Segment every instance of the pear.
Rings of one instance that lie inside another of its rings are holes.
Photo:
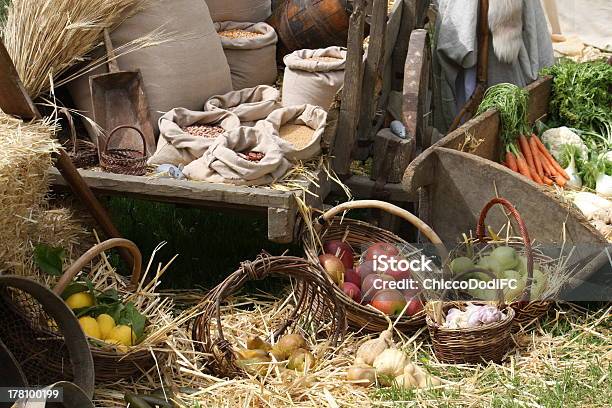
[[[455,274],[460,274],[468,271],[474,268],[474,263],[470,258],[464,257],[460,257],[453,259],[450,265],[451,271]]]
[[[503,274],[503,278],[509,280],[516,280],[516,289],[506,288],[504,290],[504,297],[507,302],[513,302],[519,300],[523,293],[526,285],[526,275],[518,271],[514,270],[506,270]]]
[[[517,254],[515,249],[508,246],[501,246],[496,248],[491,252],[490,256],[495,260],[496,260],[500,267],[503,271],[508,270],[512,270],[516,268],[519,261]]]

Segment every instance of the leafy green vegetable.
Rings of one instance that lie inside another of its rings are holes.
[[[527,91],[515,85],[506,83],[491,86],[486,92],[484,98],[479,107],[477,114],[480,114],[490,109],[496,109],[499,111],[501,123],[501,135],[504,146],[514,145],[520,135],[527,135],[532,132],[527,120],[529,95]]]
[[[38,267],[44,272],[53,276],[58,276],[62,275],[62,264],[65,257],[65,253],[64,249],[51,247],[43,244],[38,244],[34,250],[34,260]]]
[[[577,63],[570,60],[565,60],[561,63],[541,71],[545,75],[552,75],[554,79],[550,106],[551,118],[553,122],[558,123],[584,131],[590,132],[590,135],[597,134],[610,144],[612,137],[612,94],[610,90],[612,86],[612,66],[604,60],[582,63]]]
[[[573,156],[575,161],[577,169],[581,169],[583,160],[581,152],[579,146],[569,144],[565,144],[562,148],[559,163],[563,168],[567,168],[570,164]]]
[[[137,339],[140,339],[144,333],[144,330],[146,322],[146,317],[140,313],[132,302],[128,302],[123,309],[117,322],[119,324],[127,325],[131,327],[135,334]]]

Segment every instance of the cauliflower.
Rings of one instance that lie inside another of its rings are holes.
[[[561,157],[564,145],[575,145],[579,150],[581,157],[586,158],[588,157],[588,151],[587,147],[580,137],[580,136],[575,133],[567,127],[562,127],[558,128],[550,129],[543,133],[542,138],[543,143],[545,143],[554,157],[557,161],[561,160]]]

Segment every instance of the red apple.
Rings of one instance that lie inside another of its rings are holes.
[[[349,282],[354,284],[359,288],[361,288],[361,279],[359,274],[353,269],[347,269],[344,276],[344,282]]]
[[[407,309],[405,313],[408,316],[413,316],[417,314],[419,312],[423,310],[424,306],[422,302],[418,296],[415,296],[411,298],[405,297],[407,301],[408,305]]]
[[[352,269],[354,264],[354,253],[352,249],[349,244],[343,241],[339,240],[332,240],[324,243],[323,248],[324,253],[329,254],[336,256],[341,259],[345,269]]]
[[[377,309],[384,313],[388,315],[397,315],[402,312],[402,311],[406,305],[406,301],[403,295],[400,291],[393,289],[386,289],[378,292],[371,301],[370,304]]]
[[[357,302],[361,302],[361,292],[359,288],[354,284],[350,282],[344,282],[341,286],[342,289],[345,294]]]
[[[361,287],[363,287],[363,282],[368,275],[375,274],[376,272],[374,268],[374,261],[368,261],[361,263],[357,268],[357,272],[359,275],[362,283]]]
[[[397,247],[391,244],[380,242],[374,244],[368,248],[364,254],[363,261],[371,261],[382,255],[391,256],[399,256],[399,251]]]
[[[341,260],[337,257],[333,255],[329,254],[324,254],[319,256],[319,261],[321,265],[328,274],[334,283],[339,285],[343,282],[345,270],[344,266]]]
[[[363,301],[367,303],[380,291],[386,287],[384,282],[390,282],[395,280],[391,276],[387,275],[375,274],[370,274],[363,280],[362,284],[361,289],[363,296]]]
[[[389,256],[386,262],[389,267],[384,273],[393,277],[396,281],[407,280],[411,278],[411,273],[408,268],[400,269],[399,267],[400,260],[402,268],[407,265],[407,262],[403,262],[406,258],[392,255],[394,256]]]

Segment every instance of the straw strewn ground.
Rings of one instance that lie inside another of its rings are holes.
[[[203,356],[194,350],[185,324],[197,314],[197,310],[189,309],[178,319],[177,328],[165,347],[170,352],[168,360],[152,375],[135,385],[124,383],[97,390],[96,396],[99,406],[108,407],[125,406],[122,400],[124,391],[150,393],[161,386],[161,378],[168,389],[167,393],[182,407],[356,407],[363,408],[372,406],[395,407],[528,407],[606,407],[612,394],[612,322],[610,318],[611,306],[592,313],[574,306],[563,306],[559,311],[550,313],[548,320],[534,328],[532,332],[515,336],[516,349],[511,351],[503,365],[453,366],[438,363],[433,356],[428,336],[425,330],[410,338],[396,334],[396,339],[411,356],[413,360],[444,380],[445,384],[429,390],[405,391],[392,388],[374,388],[366,389],[349,384],[345,379],[345,370],[352,362],[355,351],[366,338],[350,335],[335,351],[332,358],[319,361],[314,372],[306,376],[294,374],[273,366],[269,370],[265,379],[255,377],[230,379],[218,378],[205,370]],[[250,333],[264,334],[270,332],[272,323],[277,319],[281,302],[276,303],[269,297],[256,299],[243,297],[227,308],[223,323],[232,339],[238,344]],[[196,300],[200,295],[196,293],[191,296],[184,292],[176,298]],[[321,343],[313,348],[320,351]]]
[[[25,123],[0,112],[0,270],[14,269],[17,274],[22,267],[29,249],[28,244],[30,236],[36,236],[33,232],[44,210],[45,197],[47,193],[48,182],[46,172],[52,163],[51,155],[57,147],[52,137],[54,130],[53,124],[49,122],[37,122]]]

